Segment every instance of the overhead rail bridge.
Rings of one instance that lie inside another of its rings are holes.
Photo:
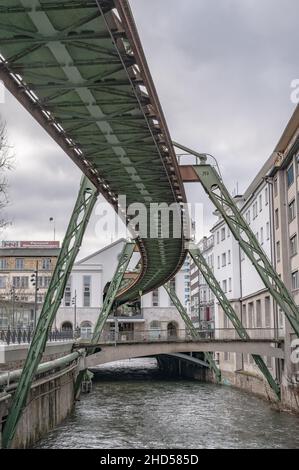
[[[93,348],[88,348],[87,355],[97,353],[96,346],[113,303],[133,301],[141,295],[164,285],[183,318],[192,337],[196,338],[197,333],[190,319],[172,290],[169,282],[181,267],[188,251],[203,274],[241,339],[247,341],[249,336],[198,249],[188,243],[186,203],[183,181],[200,181],[209,197],[223,216],[233,235],[253,264],[295,331],[299,336],[299,317],[297,308],[291,296],[273,269],[246,222],[239,213],[216,170],[207,164],[206,157],[188,149],[189,154],[196,155],[198,162],[194,167],[180,169],[174,148],[145,57],[128,1],[123,0],[0,0],[0,79],[12,94],[60,146],[81,170],[84,176],[34,335],[3,433],[3,446],[9,448],[46,344],[47,338],[63,295],[66,283],[76,257],[91,213],[100,192],[129,225],[134,216],[127,213],[127,208],[133,203],[143,203],[149,215],[151,203],[168,205],[174,208],[173,222],[167,237],[161,236],[163,229],[160,218],[145,221],[158,231],[156,236],[142,236],[131,226],[134,242],[127,243],[120,258],[118,267],[108,289],[92,339]],[[140,254],[140,270],[130,283],[122,284],[132,253],[137,248]],[[279,398],[279,388],[260,356],[253,353],[254,360]],[[220,382],[221,375],[211,352],[206,351],[205,360]],[[126,206],[120,206],[119,195],[126,195]],[[185,151],[186,147],[174,144]]]

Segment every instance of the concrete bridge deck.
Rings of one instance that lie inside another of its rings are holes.
[[[257,354],[263,356],[267,356],[284,359],[284,350],[273,343],[273,339],[264,340],[254,339],[247,341],[236,339],[223,340],[215,339],[210,340],[206,339],[200,340],[185,340],[151,341],[143,342],[129,341],[121,343],[100,343],[95,346],[101,350],[93,355],[85,357],[81,364],[82,369],[120,360],[143,357],[156,356],[164,354],[188,353],[193,352],[231,352],[249,354]],[[80,348],[88,346],[88,343],[78,345]]]

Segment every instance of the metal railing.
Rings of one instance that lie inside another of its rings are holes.
[[[197,338],[193,338],[190,334],[188,330],[184,329],[169,330],[165,329],[156,329],[137,331],[119,331],[116,335],[114,331],[104,331],[101,336],[100,343],[115,343],[138,342],[180,341],[217,340],[223,340],[227,341],[240,339],[238,334],[234,328],[221,328],[217,329],[197,329]],[[0,329],[0,344],[29,344],[33,338],[34,329],[13,329],[7,328],[5,329]],[[83,340],[88,342],[93,337],[91,328],[88,334],[84,333],[80,338],[80,330],[73,332],[73,330],[56,330],[49,331],[48,341],[53,342],[72,340]],[[277,341],[275,338],[282,336],[274,328],[249,328],[247,331],[251,340]]]
[[[29,328],[27,329],[17,329],[8,328],[4,329],[0,329],[0,344],[4,344],[8,345],[13,344],[29,344],[33,338],[34,330]],[[53,330],[49,332],[48,341],[53,342],[64,341],[69,340],[73,340],[75,335],[74,336],[73,330]]]
[[[176,341],[176,342],[193,341],[225,340],[229,341],[241,339],[234,328],[224,328],[222,329],[215,329],[197,330],[197,337],[194,339],[186,329],[181,329],[173,331],[158,329],[153,329],[151,330],[119,332],[116,334],[113,332],[103,332],[100,338],[100,343],[117,343],[117,344],[129,342],[163,342],[167,341],[171,342]],[[253,328],[247,330],[251,340],[258,340],[271,341],[275,342],[277,337],[277,331],[272,328]]]

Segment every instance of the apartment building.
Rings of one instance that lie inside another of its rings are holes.
[[[214,295],[210,289],[204,278],[193,261],[190,262],[190,278],[191,302],[190,315],[195,327],[202,329],[214,329],[215,312],[214,311]],[[214,256],[213,252],[214,246],[214,237],[213,235],[203,238],[197,245],[204,257],[210,268],[214,271]]]
[[[38,317],[51,277],[56,264],[59,253],[59,242],[51,241],[2,241],[0,251],[0,327],[22,327],[33,326],[35,311]],[[37,287],[36,284],[36,273],[37,275]]]
[[[288,288],[293,294],[296,302],[299,306],[299,254],[298,250],[299,216],[299,109],[298,105],[279,142],[273,152],[242,196],[236,196],[235,201],[259,242],[262,248]],[[259,336],[259,329],[263,328],[271,336],[275,335],[285,340],[286,356],[285,373],[294,369],[294,365],[290,364],[290,343],[294,335],[283,313],[278,308],[250,261],[232,236],[221,216],[215,212],[218,218],[211,230],[214,241],[212,252],[214,260],[214,274],[237,314],[253,338]],[[255,374],[260,374],[250,355],[230,353],[217,353],[221,369],[230,372],[242,370]],[[229,338],[236,336],[229,321],[215,299],[215,322],[216,334]],[[282,363],[265,356],[265,361],[275,377],[280,379],[282,374]],[[192,309],[198,290],[199,282],[194,273],[191,272]]]
[[[299,107],[298,105],[278,143],[273,153],[274,163],[270,173],[273,192],[274,230],[275,262],[276,269],[287,287],[293,294],[296,304],[299,305],[299,255],[298,248],[299,218],[298,214],[299,208],[299,171],[298,167],[299,161]],[[283,326],[285,331],[285,347],[286,355],[285,374],[284,378],[288,382],[293,373],[298,372],[298,367],[291,363],[290,359],[291,351],[291,342],[295,336],[289,323],[279,308],[278,311],[278,319],[280,326]]]

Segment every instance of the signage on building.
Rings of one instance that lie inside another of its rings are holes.
[[[24,248],[22,249],[30,248],[37,248],[35,249],[50,248],[55,249],[59,248],[59,241],[2,241],[2,248]]]

